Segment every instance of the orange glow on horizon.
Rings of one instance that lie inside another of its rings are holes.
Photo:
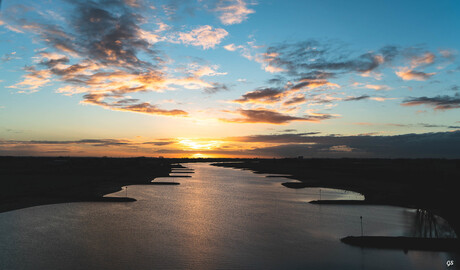
[[[212,150],[217,148],[220,146],[220,142],[216,141],[200,142],[195,141],[197,140],[187,139],[183,139],[178,142],[187,148],[194,150]]]

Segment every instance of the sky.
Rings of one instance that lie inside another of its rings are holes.
[[[460,158],[460,58],[460,2],[456,0],[426,1],[296,0],[165,0],[161,1],[127,0],[72,1],[68,0],[20,1],[2,0],[0,7],[0,155],[52,156],[245,157],[298,157]]]

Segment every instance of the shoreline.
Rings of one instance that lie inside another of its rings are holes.
[[[361,160],[357,159],[331,160],[305,160],[287,159],[285,160],[260,160],[235,163],[228,162],[224,163],[213,163],[212,166],[228,167],[245,170],[250,170],[257,174],[282,175],[282,177],[299,181],[281,183],[288,188],[329,188],[346,190],[359,193],[366,198],[362,201],[332,201],[328,200],[318,201],[312,201],[313,204],[326,205],[380,205],[395,206],[416,209],[425,209],[441,217],[447,221],[458,237],[460,233],[460,217],[454,209],[457,204],[454,190],[445,185],[446,180],[438,181],[432,181],[440,177],[433,177],[429,174],[425,175],[419,174],[420,183],[416,182],[404,174],[396,176],[390,172],[383,170],[387,167],[380,165],[389,160]],[[367,164],[359,164],[356,169],[346,167],[353,162],[371,163],[369,167],[375,163],[383,168],[374,169],[365,167]],[[397,160],[393,162],[428,162],[424,160]],[[371,172],[370,174],[361,174],[359,169],[364,168]],[[386,177],[395,177],[387,182]],[[453,175],[458,174],[458,170],[454,170]],[[437,192],[434,197],[431,191]],[[367,175],[375,175],[373,179]],[[312,167],[308,162],[315,163]],[[322,167],[316,166],[319,162]],[[416,168],[423,169],[422,165]],[[451,181],[459,178],[453,177]]]
[[[89,196],[85,195],[77,196],[72,195],[68,196],[63,195],[61,196],[42,196],[20,197],[7,200],[0,200],[0,213],[38,206],[64,203],[85,202],[133,202],[138,201],[134,198],[128,197],[105,197],[106,195],[121,191],[122,191],[124,186],[143,185],[156,185],[160,186],[163,185],[168,186],[172,185],[175,186],[181,184],[178,182],[127,182],[123,183],[117,183],[104,187],[102,192],[100,187],[97,188],[99,194],[94,196]],[[169,177],[167,176],[160,176],[154,178],[152,181],[158,178]],[[191,176],[178,176],[181,178]]]
[[[171,165],[171,162],[160,159],[142,158],[68,158],[0,157],[0,179],[0,183],[4,188],[0,190],[0,213],[37,206],[62,203],[83,202],[134,202],[136,198],[116,197],[104,197],[109,194],[121,191],[124,186],[143,184],[147,184],[159,177],[168,177],[173,166],[180,167],[180,165]]]
[[[397,249],[406,251],[411,250],[431,251],[446,252],[452,252],[450,251],[459,252],[460,250],[460,242],[458,239],[448,238],[427,238],[405,237],[396,237],[374,236],[347,236],[339,240],[344,243],[353,246],[364,248],[391,249]]]
[[[73,197],[30,197],[26,198],[18,198],[17,200],[3,201],[0,205],[0,213],[8,212],[17,210],[39,206],[65,203],[86,202],[133,202],[137,201],[135,198],[127,197]]]

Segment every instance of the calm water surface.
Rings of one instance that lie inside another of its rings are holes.
[[[0,214],[0,269],[333,269],[447,269],[445,260],[456,260],[457,256],[449,253],[409,251],[366,249],[347,246],[339,241],[341,237],[361,234],[359,216],[363,216],[364,234],[396,236],[413,234],[416,211],[404,208],[381,206],[351,206],[311,205],[309,201],[319,199],[319,189],[288,189],[279,184],[288,180],[282,177],[270,178],[248,171],[216,167],[201,163],[184,165],[195,170],[191,178],[159,178],[154,181],[179,181],[181,186],[129,186],[128,196],[136,198],[138,202],[128,203],[74,203],[40,206]],[[321,189],[322,199],[360,199],[361,195],[330,189]],[[111,196],[125,196],[124,190]]]

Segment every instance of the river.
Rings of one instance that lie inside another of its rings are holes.
[[[341,237],[361,234],[360,216],[363,216],[363,230],[365,235],[407,236],[412,234],[416,226],[415,210],[389,206],[312,205],[309,201],[319,199],[320,189],[289,189],[279,184],[288,180],[282,177],[268,177],[245,170],[217,167],[204,163],[182,164],[194,170],[191,178],[159,178],[154,181],[180,181],[180,186],[135,185],[128,188],[128,197],[137,198],[137,202],[125,203],[90,202],[47,205],[0,213],[0,269],[210,269],[446,269],[446,260],[457,262],[455,254],[435,252],[365,249],[349,246],[340,242]],[[359,194],[329,189],[321,189],[322,199],[363,199]],[[125,190],[109,196],[125,196]]]

